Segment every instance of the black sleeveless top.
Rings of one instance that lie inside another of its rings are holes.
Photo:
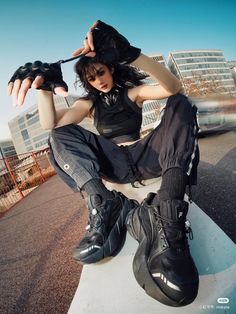
[[[101,93],[100,97],[95,101],[94,106],[94,124],[99,134],[105,137],[118,144],[123,142],[132,141],[136,140],[140,138],[140,132],[142,121],[142,108],[138,107],[137,104],[128,98],[128,89],[119,87],[112,91],[107,94]]]

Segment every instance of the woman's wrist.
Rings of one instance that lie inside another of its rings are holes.
[[[53,99],[53,93],[52,91],[48,91],[40,89],[39,91],[38,89],[38,97],[41,98],[41,97],[44,98]]]

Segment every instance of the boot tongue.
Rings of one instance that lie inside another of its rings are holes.
[[[181,249],[185,247],[185,225],[186,217],[188,209],[188,203],[185,202],[181,200],[168,200],[166,201],[162,201],[160,205],[160,214],[162,218],[163,224],[167,238],[172,247],[177,249]]]

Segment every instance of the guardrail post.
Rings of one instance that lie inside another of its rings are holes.
[[[5,163],[7,168],[14,183],[17,189],[20,194],[21,198],[24,198],[24,195],[21,190],[17,182],[12,170],[9,162],[7,158],[4,158]]]
[[[43,182],[45,182],[45,179],[43,175],[40,167],[37,161],[36,156],[34,152],[32,152],[32,157],[34,160],[37,168],[39,172]]]

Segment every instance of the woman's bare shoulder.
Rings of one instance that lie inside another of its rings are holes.
[[[93,105],[93,101],[90,99],[78,98],[80,99],[78,99],[73,103],[72,108],[83,108],[84,110],[88,109],[89,110],[91,109]]]

